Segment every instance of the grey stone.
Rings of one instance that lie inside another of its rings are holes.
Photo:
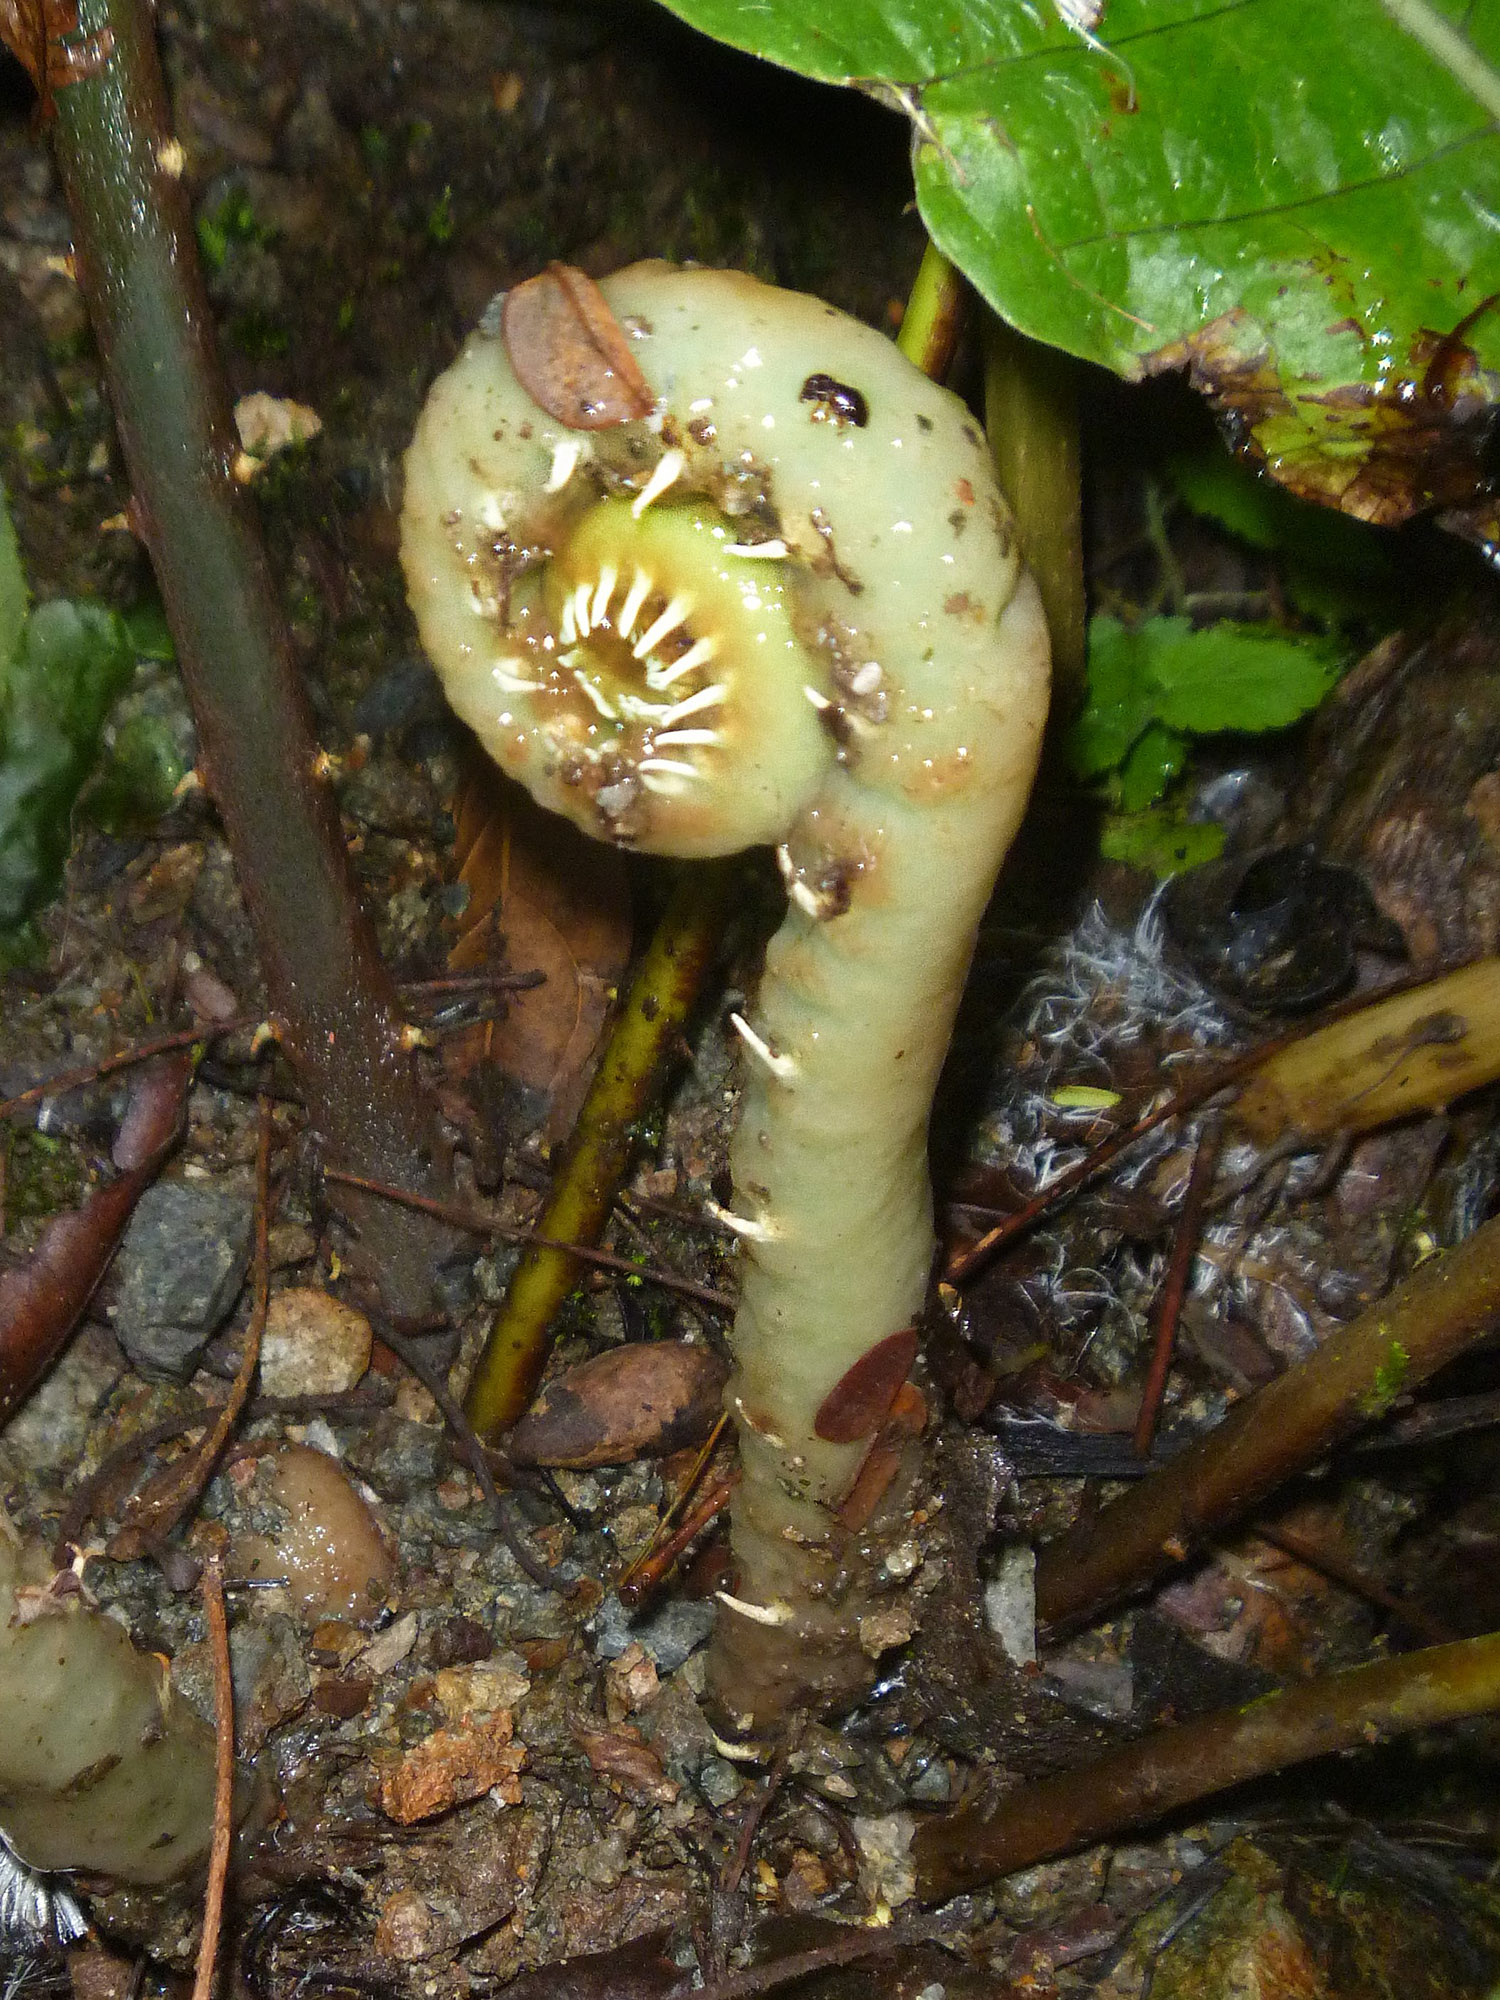
[[[663,1675],[676,1671],[708,1637],[714,1621],[714,1606],[708,1602],[671,1599],[656,1611],[633,1621],[615,1593],[611,1593],[602,1603],[591,1624],[593,1650],[600,1659],[617,1659],[633,1641],[641,1644]]]
[[[248,1194],[206,1184],[161,1182],[148,1189],[137,1205],[118,1254],[114,1331],[131,1362],[145,1374],[185,1377],[238,1296],[249,1261],[253,1215]]]
[[[709,1757],[699,1768],[697,1783],[702,1794],[709,1805],[717,1809],[728,1805],[740,1794],[745,1782],[739,1771],[728,1761],[718,1757]]]

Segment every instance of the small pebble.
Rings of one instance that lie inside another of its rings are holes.
[[[354,1308],[316,1288],[296,1286],[273,1295],[261,1345],[260,1380],[263,1393],[275,1397],[318,1396],[348,1393],[360,1380],[369,1366],[373,1338],[369,1321]]]

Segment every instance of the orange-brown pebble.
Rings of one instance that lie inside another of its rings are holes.
[[[229,1570],[236,1579],[285,1579],[292,1605],[312,1621],[335,1619],[369,1620],[385,1605],[395,1569],[373,1512],[335,1459],[305,1445],[285,1445],[259,1459],[251,1499],[264,1501],[285,1519],[275,1533],[243,1533],[232,1539]]]
[[[522,1795],[518,1774],[526,1761],[525,1746],[513,1742],[513,1721],[507,1710],[483,1719],[471,1718],[460,1728],[440,1728],[379,1770],[379,1804],[388,1817],[403,1825],[423,1820],[496,1789],[505,1804],[520,1804]]]

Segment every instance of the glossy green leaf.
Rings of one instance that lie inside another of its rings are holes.
[[[1500,0],[1017,0],[709,0],[669,0],[675,11],[711,34],[828,81],[855,81],[906,110],[915,124],[918,205],[933,237],[1005,317],[1025,332],[1130,376],[1185,366],[1292,489],[1372,520],[1395,522],[1432,503],[1458,510],[1471,533],[1500,533],[1475,484],[1483,416],[1500,398],[1500,315],[1485,304],[1500,288]]]
[[[1119,805],[1130,813],[1154,803],[1183,764],[1186,737],[1230,731],[1255,732],[1287,726],[1321,702],[1339,675],[1339,658],[1324,645],[1310,640],[1223,624],[1199,630],[1183,617],[1152,617],[1133,627],[1102,614],[1089,624],[1087,697],[1067,741],[1075,772],[1087,779],[1114,773]]]
[[[1105,859],[1122,862],[1163,878],[1216,859],[1224,847],[1224,829],[1216,823],[1191,821],[1175,808],[1158,806],[1142,813],[1109,815],[1101,831],[1100,850]]]

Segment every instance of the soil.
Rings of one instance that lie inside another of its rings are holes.
[[[769,1772],[728,1755],[699,1700],[716,1567],[710,1547],[633,1622],[615,1588],[690,1470],[694,1452],[558,1473],[508,1496],[509,1519],[550,1573],[546,1588],[524,1573],[430,1397],[378,1341],[340,1386],[257,1405],[183,1544],[190,1557],[286,1526],[266,1473],[273,1445],[311,1446],[344,1466],[358,1580],[343,1600],[248,1588],[233,1595],[238,1748],[262,1773],[225,1943],[237,1989],[438,1996],[502,1990],[666,1993],[685,1978],[844,1939],[830,1921],[912,1915],[901,1829],[968,1790],[1076,1765],[1123,1736],[1406,1641],[1370,1576],[1455,1636],[1500,1626],[1500,1430],[1347,1457],[1299,1485],[1269,1518],[1132,1612],[1020,1669],[996,1640],[1006,1547],[1041,1538],[1137,1470],[1127,1442],[1192,1137],[1170,1127],[1111,1178],[983,1273],[928,1342],[936,1485],[907,1553],[921,1629],[854,1717],[808,1724]],[[272,0],[255,11],[207,0],[158,14],[229,383],[315,409],[322,435],[270,462],[256,488],[366,898],[401,978],[440,975],[452,942],[455,795],[466,749],[417,650],[395,560],[401,455],[427,387],[494,293],[558,258],[598,275],[647,254],[738,266],[892,326],[920,257],[902,120],[854,95],[820,91],[703,42],[655,8],[460,0]],[[1260,1790],[1221,1817],[1043,1866],[941,1912],[935,1933],[803,1988],[877,1979],[889,1993],[1140,1992],[1171,1946],[1164,1915],[1217,1904],[1223,1934],[1293,1925],[1328,1993],[1353,1992],[1333,1908],[1352,1847],[1367,1905],[1436,1898],[1474,1956],[1425,1965],[1435,1992],[1487,1992],[1497,1972],[1489,1914],[1465,1895],[1497,1840],[1494,1731],[1467,1732]],[[1099,1134],[1102,1090],[1137,1106],[1185,1056],[1231,1052],[1267,1030],[1266,993],[1226,989],[1211,949],[1191,965],[1138,874],[1097,862],[1088,814],[1054,771],[982,941],[939,1134],[950,1237],[972,1237]],[[1308,838],[1365,884],[1339,904],[1346,984],[1495,947],[1493,649],[1471,607],[1435,636],[1385,648],[1320,737],[1205,758],[1199,789],[1229,826],[1229,864]],[[1227,1146],[1169,1392],[1167,1438],[1195,1433],[1493,1207],[1500,1164],[1488,1095],[1266,1178],[1246,1145]],[[254,1016],[264,994],[231,860],[204,792],[183,786],[143,823],[81,809],[64,889],[4,978],[0,1093],[94,1062],[185,1020],[184,996]],[[211,1715],[209,1660],[191,1570],[104,1555],[133,1483],[181,1448],[146,1433],[224,1401],[248,1323],[248,1226],[233,1225],[222,1308],[201,1301],[177,1369],[139,1366],[141,1260],[173,1265],[178,1238],[142,1241],[108,1273],[61,1364],[0,1438],[0,1494],[19,1528],[52,1540],[62,1519],[91,1557],[86,1580]],[[0,56],[0,463],[34,594],[150,604],[148,566],[120,518],[127,500],[67,250],[70,232],[21,69]],[[291,1075],[245,1031],[202,1061],[169,1180],[245,1219],[253,1202],[258,1094],[275,1099],[274,1289],[336,1290],[338,1273]],[[766,914],[748,910],[610,1241],[730,1293],[735,1264],[703,1214],[723,1164],[733,1069],[723,1027]],[[129,1074],[60,1093],[7,1129],[1,1259],[19,1265],[51,1218],[104,1180]],[[201,1917],[199,1884],[155,1894],[83,1884],[93,1934],[65,1960],[35,1937],[4,1949],[61,1992],[182,1989]],[[1096,596],[1143,604],[1156,571],[1143,433],[1194,434],[1186,402],[1090,389]],[[600,1275],[568,1303],[555,1367],[646,1337],[723,1352],[724,1312]],[[528,1223],[546,1183],[547,1094],[511,1075],[482,1098],[500,1218]],[[1275,564],[1178,520],[1170,549],[1190,592],[1269,604]],[[112,729],[142,717],[190,770],[193,727],[170,660],[145,659]],[[514,1259],[484,1255],[458,1286],[460,1384]],[[1500,1360],[1491,1348],[1433,1394],[1494,1400]],[[110,1452],[135,1437],[141,1456],[67,1512]],[[1372,1823],[1430,1821],[1416,1864]],[[660,891],[648,868],[632,884],[647,918]]]

